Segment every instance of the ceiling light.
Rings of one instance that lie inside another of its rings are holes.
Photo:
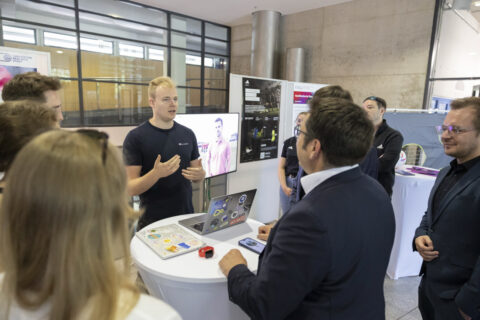
[[[480,1],[477,1],[473,2],[473,5],[477,7],[480,7]]]
[[[63,51],[61,50],[57,50],[56,53],[61,54],[63,54]]]

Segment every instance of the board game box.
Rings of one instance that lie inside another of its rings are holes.
[[[202,247],[204,243],[175,223],[168,225],[151,228],[145,228],[135,234],[141,240],[163,259],[166,259],[192,251]]]

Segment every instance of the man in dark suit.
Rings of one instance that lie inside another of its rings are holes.
[[[388,195],[378,182],[362,173],[358,165],[370,148],[373,135],[373,125],[363,110],[345,99],[325,98],[311,101],[311,113],[301,125],[297,142],[298,161],[308,174],[301,182],[306,193],[305,197],[277,222],[271,231],[266,247],[259,259],[257,276],[247,268],[246,262],[239,250],[233,249],[224,256],[219,264],[222,271],[228,277],[228,289],[230,300],[238,305],[253,319],[385,319],[385,307],[383,289],[383,282],[394,238],[394,214]]]
[[[442,126],[438,127],[445,153],[455,158],[448,167],[441,170],[430,194],[427,211],[415,233],[414,246],[424,260],[420,274],[423,275],[419,288],[419,306],[423,319],[446,319],[450,320],[461,319],[480,319],[480,152],[480,98],[473,97],[455,100],[451,104],[451,110],[447,115]]]

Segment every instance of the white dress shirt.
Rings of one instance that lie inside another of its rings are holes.
[[[301,178],[301,183],[306,195],[311,191],[317,186],[322,183],[326,180],[333,176],[348,170],[358,167],[358,164],[351,166],[347,166],[339,167],[323,170],[309,174]]]

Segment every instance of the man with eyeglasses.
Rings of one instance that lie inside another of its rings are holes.
[[[37,72],[26,72],[28,73],[17,74],[3,87],[2,94],[2,99],[5,101],[15,101],[27,99],[40,101],[46,106],[55,110],[58,126],[63,119],[61,96],[61,89],[62,87],[60,81],[56,78],[43,75]]]
[[[400,132],[390,127],[383,118],[387,107],[386,101],[379,97],[371,96],[364,99],[362,107],[366,110],[376,129],[373,145],[377,148],[378,164],[378,177],[377,179],[387,192],[390,197],[392,196],[393,186],[395,178],[395,166],[399,158],[403,141],[403,137]]]
[[[148,90],[149,102],[153,112],[152,118],[130,131],[125,139],[123,146],[124,160],[126,164],[128,181],[127,188],[130,195],[139,195],[141,207],[145,210],[137,225],[137,231],[156,221],[173,216],[194,212],[192,197],[192,181],[200,181],[206,176],[202,166],[196,138],[192,130],[174,121],[178,106],[178,100],[176,86],[169,77],[158,77],[150,81]]]
[[[241,307],[251,319],[335,319],[339,320],[356,319],[385,320],[385,303],[383,291],[384,278],[394,238],[395,221],[390,199],[379,183],[362,172],[358,165],[370,149],[374,130],[373,125],[364,111],[348,100],[335,98],[313,98],[310,113],[301,124],[296,144],[299,163],[308,174],[300,180],[306,194],[287,214],[282,216],[272,229],[265,248],[259,258],[256,275],[247,268],[247,262],[238,249],[231,250],[218,262],[222,271],[227,277],[229,299]]]
[[[454,100],[451,104],[451,110],[446,116],[442,126],[438,127],[446,154],[455,158],[447,167],[441,170],[432,189],[428,203],[428,208],[415,233],[413,249],[419,252],[424,261],[420,272],[423,276],[418,290],[419,308],[424,320],[480,319],[480,125],[480,97],[471,97]]]

